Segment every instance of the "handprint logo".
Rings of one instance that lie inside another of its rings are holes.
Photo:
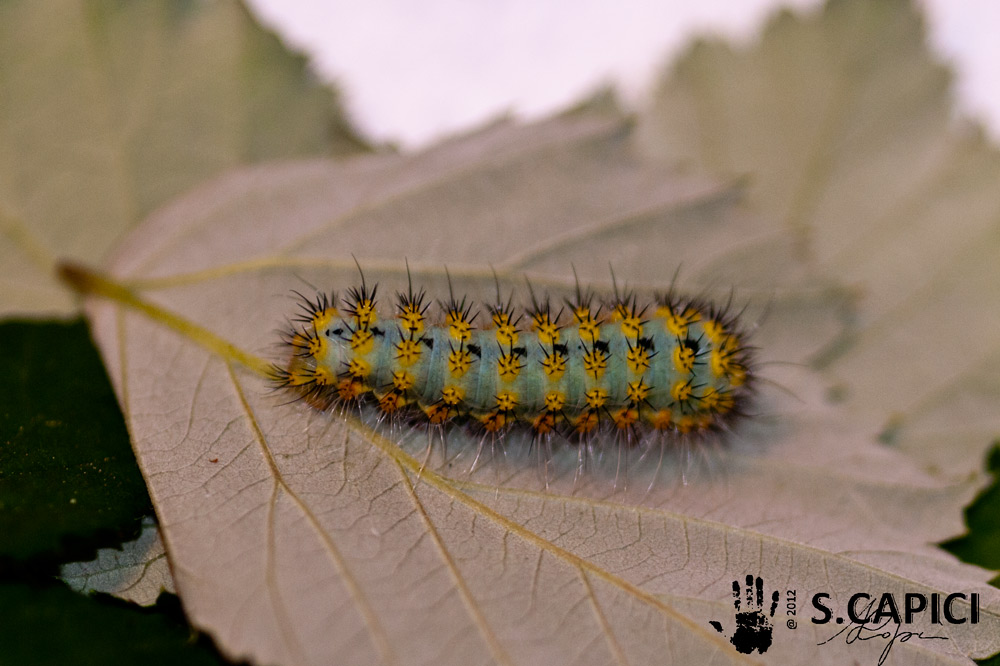
[[[750,654],[756,651],[761,654],[765,653],[772,643],[772,634],[773,628],[770,618],[773,618],[778,603],[779,593],[776,589],[773,593],[769,614],[765,615],[763,608],[763,580],[758,576],[755,581],[752,575],[746,575],[745,603],[746,608],[741,611],[741,598],[743,597],[738,580],[733,581],[733,589],[736,629],[729,640],[736,650],[745,654]],[[710,621],[711,626],[720,633],[724,633],[721,623],[717,621]]]

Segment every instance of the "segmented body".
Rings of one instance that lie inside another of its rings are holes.
[[[434,425],[463,420],[479,424],[486,432],[501,432],[522,424],[541,434],[588,435],[607,422],[622,430],[651,429],[685,435],[725,427],[749,399],[752,359],[736,320],[723,309],[666,295],[641,308],[631,294],[595,307],[593,297],[579,294],[555,314],[547,301],[520,314],[499,302],[474,315],[472,306],[452,298],[442,304],[442,322],[429,323],[424,292],[398,294],[395,311],[386,316],[378,312],[375,298],[377,286],[369,292],[365,285],[351,291],[338,310],[336,296],[318,295],[315,300],[303,299],[303,313],[286,337],[293,351],[287,366],[275,368],[275,383],[296,392],[319,409],[351,401],[372,401],[386,414],[414,414]],[[482,313],[483,327],[475,326]]]

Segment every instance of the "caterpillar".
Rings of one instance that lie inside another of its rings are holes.
[[[436,301],[439,317],[430,317],[431,299],[409,279],[406,291],[396,293],[394,307],[388,312],[378,309],[378,284],[368,287],[362,274],[361,285],[350,289],[342,300],[334,293],[319,292],[311,298],[299,294],[299,312],[289,320],[281,339],[289,351],[287,363],[273,366],[273,383],[321,410],[352,404],[373,404],[384,416],[405,418],[433,425],[468,424],[484,433],[501,436],[516,428],[528,429],[533,438],[557,436],[584,443],[606,428],[627,435],[626,441],[639,442],[644,434],[655,431],[683,441],[706,433],[728,431],[743,415],[754,394],[754,352],[730,300],[721,307],[700,298],[679,298],[672,288],[644,304],[629,291],[602,300],[579,287],[556,308],[549,297],[537,298],[531,288],[531,305],[520,310],[499,296],[480,310],[466,298],[456,298],[449,282],[448,297]]]

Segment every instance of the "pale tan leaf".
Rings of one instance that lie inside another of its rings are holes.
[[[640,146],[666,161],[722,175],[750,174],[749,201],[776,229],[795,235],[794,262],[808,274],[856,286],[862,294],[855,326],[837,342],[812,359],[835,382],[854,419],[885,431],[884,439],[915,455],[929,469],[959,478],[981,468],[983,452],[1000,433],[997,375],[1000,349],[1000,155],[977,130],[952,119],[948,72],[926,51],[921,17],[907,1],[840,0],[828,3],[822,13],[804,20],[785,12],[769,25],[759,43],[738,52],[721,43],[700,43],[670,69],[642,123]]]
[[[129,237],[109,265],[110,280],[73,268],[66,273],[79,288],[95,293],[88,310],[148,482],[181,598],[194,624],[211,632],[226,653],[264,663],[835,663],[875,661],[884,644],[816,646],[819,629],[787,630],[782,619],[767,657],[739,655],[708,621],[732,625],[731,582],[753,572],[775,589],[796,589],[803,600],[825,590],[842,606],[853,592],[976,592],[982,595],[980,625],[947,627],[949,639],[896,644],[887,664],[962,664],[1000,649],[1000,592],[985,584],[991,573],[958,562],[930,544],[961,531],[961,511],[979,482],[936,479],[898,452],[881,446],[842,409],[825,404],[825,387],[802,366],[764,366],[760,372],[788,391],[763,387],[757,415],[724,446],[698,446],[694,463],[677,451],[627,456],[627,472],[608,461],[576,477],[575,449],[563,446],[544,469],[517,440],[470,472],[478,440],[452,431],[446,460],[439,445],[421,474],[427,434],[406,425],[376,429],[352,414],[320,413],[267,386],[265,362],[288,357],[277,336],[295,310],[290,290],[345,289],[359,281],[352,254],[384,295],[405,286],[407,257],[415,280],[436,297],[446,293],[445,264],[461,292],[479,300],[493,296],[493,265],[505,292],[528,274],[536,288],[558,295],[573,288],[573,266],[586,283],[608,286],[607,264],[639,291],[668,287],[678,264],[683,287],[727,296],[739,270],[737,298],[751,302],[750,321],[768,311],[754,337],[764,360],[803,362],[834,340],[851,293],[797,269],[788,235],[736,207],[739,188],[680,173],[636,155],[631,124],[613,113],[588,110],[525,128],[503,123],[413,156],[370,156],[343,163],[291,163],[234,172],[165,208]]]
[[[289,54],[276,38],[259,27],[237,0],[178,3],[165,0],[126,3],[67,0],[40,2],[17,0],[0,5],[0,315],[73,314],[73,296],[53,280],[55,257],[97,262],[122,233],[170,198],[226,168],[271,158],[355,153],[363,147],[340,114],[334,94],[311,77],[302,58]]]

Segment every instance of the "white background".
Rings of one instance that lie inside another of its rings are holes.
[[[318,75],[339,85],[350,117],[366,136],[377,141],[394,141],[407,148],[421,147],[445,134],[470,128],[507,111],[526,119],[543,116],[576,101],[602,84],[613,82],[630,105],[641,106],[659,69],[696,34],[713,31],[745,42],[755,34],[767,16],[780,6],[819,7],[817,0],[617,0],[247,0],[260,19],[294,47],[309,54]],[[985,121],[994,137],[1000,137],[1000,0],[920,0],[929,21],[931,46],[958,70],[956,90],[962,112]]]

